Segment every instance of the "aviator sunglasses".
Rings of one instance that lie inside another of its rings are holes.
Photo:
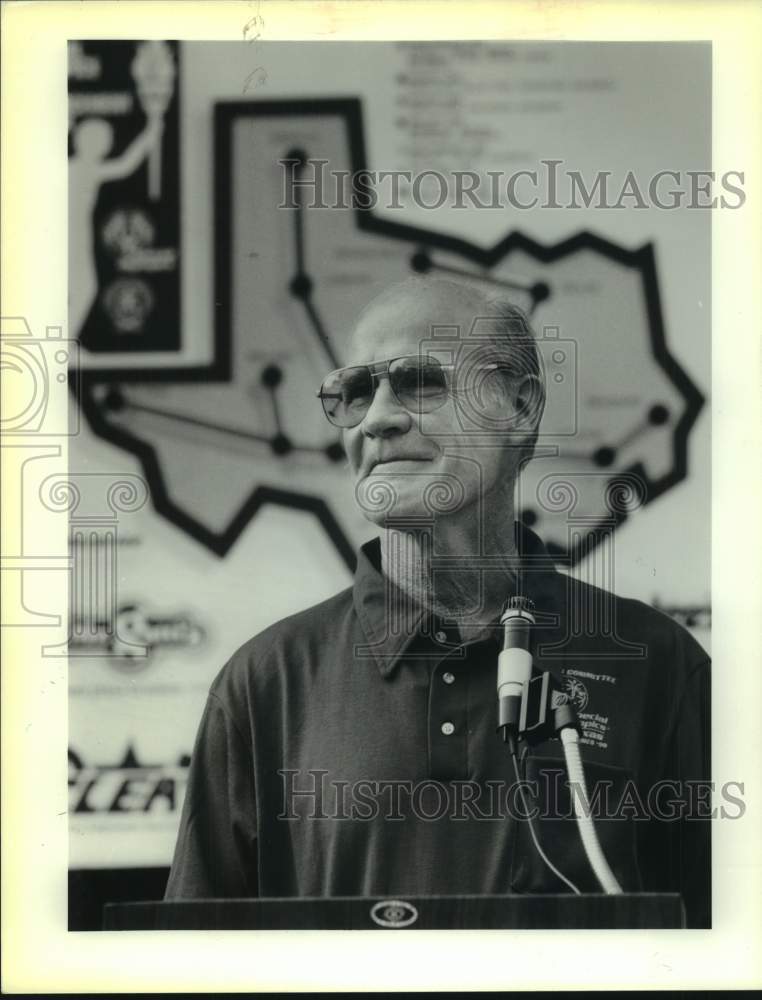
[[[357,426],[370,408],[378,381],[382,377],[388,377],[391,391],[398,403],[410,412],[417,414],[431,412],[441,407],[455,391],[453,380],[454,365],[446,365],[431,356],[411,355],[360,365],[344,367],[328,374],[317,393],[327,418],[335,427],[346,428]],[[494,363],[478,365],[479,371],[494,371],[503,366]]]

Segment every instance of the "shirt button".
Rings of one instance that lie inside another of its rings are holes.
[[[444,722],[441,726],[441,731],[444,735],[448,736],[453,734],[455,730],[455,727],[453,723],[448,721],[449,722]]]
[[[443,682],[449,685],[455,681],[455,675],[450,672],[445,672],[442,676]]]
[[[439,643],[443,643],[447,641],[447,634],[444,630],[440,630],[435,633],[435,638]]]

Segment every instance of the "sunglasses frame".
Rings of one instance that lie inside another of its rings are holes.
[[[417,414],[425,412],[433,412],[445,405],[448,397],[456,395],[457,391],[452,384],[451,374],[456,365],[443,363],[434,358],[428,358],[418,354],[408,354],[374,362],[344,366],[328,373],[316,393],[316,397],[322,399],[339,398],[339,394],[323,393],[323,387],[329,378],[347,370],[364,368],[370,373],[373,395],[367,409],[361,415],[357,422],[349,425],[337,424],[330,418],[323,403],[323,411],[329,423],[341,429],[350,429],[359,425],[371,406],[380,377],[389,378],[390,390],[397,403],[410,413]],[[394,389],[390,375],[390,367],[396,361],[413,358],[418,361],[425,360],[433,361],[445,372],[447,381],[447,390],[442,399],[428,409],[411,408],[401,401]],[[478,366],[478,370],[499,370],[502,366],[496,362]]]

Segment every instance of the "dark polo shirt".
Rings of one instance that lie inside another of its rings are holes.
[[[496,732],[496,664],[502,635],[461,643],[457,627],[430,616],[408,600],[380,574],[380,544],[377,539],[361,549],[354,586],[316,606],[274,624],[238,650],[213,682],[195,743],[167,899],[246,896],[419,895],[569,891],[538,859],[523,815],[531,809],[540,841],[551,861],[582,891],[599,891],[583,853],[570,806],[561,744],[553,738],[524,749],[520,770],[527,797],[520,798],[511,761]],[[675,622],[640,602],[619,598],[558,573],[539,538],[525,528],[516,529],[522,565],[517,591],[535,601],[538,623],[531,634],[535,671],[549,670],[573,700],[581,726],[582,754],[600,838],[610,864],[625,891],[681,891],[691,926],[710,926],[709,803],[709,660],[703,649]]]

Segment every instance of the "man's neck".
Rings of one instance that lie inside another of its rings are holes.
[[[387,525],[381,535],[382,571],[397,587],[423,607],[443,618],[456,621],[463,639],[476,638],[489,633],[489,626],[499,615],[506,598],[512,592],[519,559],[515,544],[513,508],[505,511],[505,517],[489,519],[489,523],[480,526],[473,518],[439,518],[432,525],[423,527],[401,524]]]

